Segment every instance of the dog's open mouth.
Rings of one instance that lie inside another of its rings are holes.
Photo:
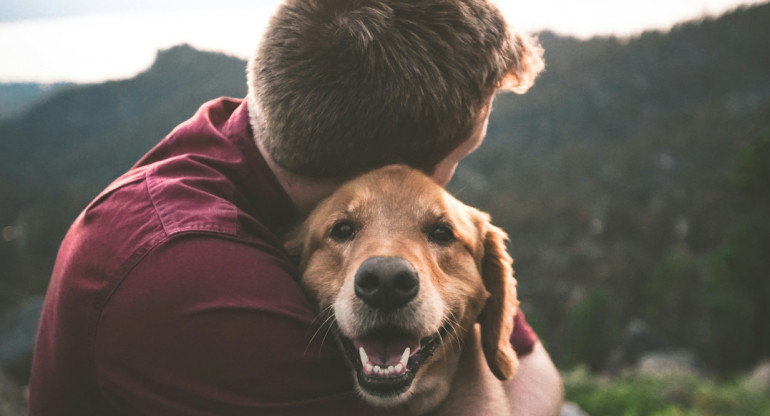
[[[356,372],[360,387],[369,394],[385,397],[390,396],[396,396],[408,390],[418,370],[427,359],[433,354],[446,330],[442,327],[439,331],[432,335],[421,339],[398,328],[390,327],[383,327],[369,332],[363,337],[352,339],[339,335],[348,359],[352,362]]]

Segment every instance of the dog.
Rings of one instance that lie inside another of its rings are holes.
[[[463,346],[478,321],[481,328],[481,346],[490,369],[501,381],[512,377],[519,362],[509,340],[518,303],[511,259],[505,248],[506,233],[491,224],[488,215],[457,200],[423,173],[400,164],[378,169],[347,182],[315,208],[286,244],[289,253],[298,257],[302,286],[320,312],[319,321],[331,327],[352,369],[356,390],[365,401],[376,406],[406,405],[414,414],[423,414],[433,409],[447,397]]]

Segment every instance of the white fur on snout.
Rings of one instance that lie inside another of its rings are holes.
[[[361,337],[371,330],[384,325],[397,327],[420,338],[431,336],[436,333],[444,323],[448,309],[431,280],[423,277],[425,275],[420,272],[420,287],[417,296],[405,306],[393,311],[386,313],[366,305],[364,301],[356,296],[354,286],[355,274],[347,277],[334,302],[334,310],[339,329],[344,336],[352,339]]]
[[[449,314],[449,308],[445,303],[431,280],[426,278],[424,273],[418,271],[420,278],[420,288],[417,296],[408,304],[394,311],[386,313],[368,306],[356,296],[354,287],[355,273],[347,277],[335,299],[333,306],[335,315],[340,332],[346,337],[352,339],[362,337],[375,328],[385,325],[399,328],[414,335],[420,339],[434,335],[443,325]],[[408,400],[416,393],[424,395],[423,388],[418,388],[424,375],[421,367],[417,372],[411,386],[404,392],[398,395],[383,397],[369,394],[358,385],[358,379],[354,376],[357,393],[367,401],[377,406],[390,407],[402,404]],[[443,387],[442,383],[432,380],[431,386]],[[446,397],[442,391],[439,397]],[[436,404],[430,401],[431,406]]]

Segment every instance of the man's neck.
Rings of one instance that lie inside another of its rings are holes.
[[[341,179],[316,179],[297,175],[286,170],[277,164],[266,150],[262,141],[257,137],[255,141],[259,150],[267,164],[291,200],[298,212],[305,214],[309,213],[320,201],[332,193],[345,181]]]
[[[341,179],[317,179],[301,176],[288,171],[278,165],[267,151],[261,138],[261,128],[257,100],[251,89],[247,96],[250,121],[256,145],[267,164],[291,200],[296,210],[303,215],[307,214],[323,199],[330,194],[345,181]]]

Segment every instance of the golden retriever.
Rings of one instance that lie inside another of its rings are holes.
[[[510,257],[505,248],[506,233],[489,223],[489,216],[456,200],[427,176],[415,170],[399,165],[378,169],[348,182],[319,204],[286,245],[288,251],[299,258],[303,287],[320,311],[319,320],[331,326],[353,370],[356,389],[365,401],[378,406],[406,405],[413,413],[421,414],[433,409],[447,396],[459,359],[462,345],[473,331],[476,321],[481,325],[481,345],[489,367],[499,379],[509,379],[515,371],[518,361],[509,341],[518,304]]]

